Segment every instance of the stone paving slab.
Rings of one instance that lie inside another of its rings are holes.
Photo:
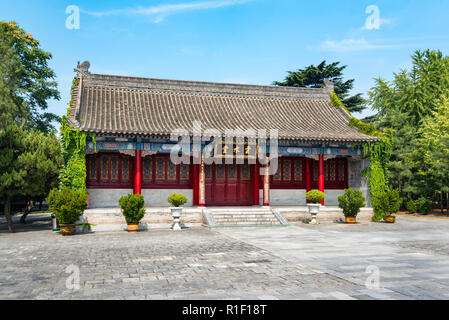
[[[371,223],[352,226],[344,224],[310,226],[306,225],[298,225],[285,229],[280,233],[268,229],[262,230],[219,230],[222,234],[254,245],[287,260],[302,264],[359,285],[364,286],[372,273],[366,268],[376,268],[379,272],[379,289],[368,289],[357,290],[347,293],[352,297],[365,299],[367,295],[377,299],[449,299],[449,239],[449,221],[399,218],[396,224]]]
[[[235,240],[216,232],[203,228],[195,228],[177,232],[166,230],[154,230],[136,233],[121,232],[80,234],[70,237],[64,237],[49,230],[27,231],[14,234],[0,233],[0,299],[185,299],[189,298],[202,299],[267,299],[267,297],[278,299],[316,299],[307,292],[314,292],[329,288],[341,298],[345,295],[344,288],[361,289],[359,286],[335,276],[313,270],[305,265],[294,263],[278,257],[265,250],[239,240]],[[66,282],[73,273],[73,268],[79,268],[79,289],[67,288]],[[67,267],[71,267],[72,271],[65,272]]]
[[[398,218],[398,223],[393,225],[371,223],[352,226],[341,224],[309,226],[303,225],[281,228],[220,229],[212,231],[205,228],[190,228],[177,233],[170,230],[153,230],[136,233],[121,232],[80,234],[72,237],[64,237],[49,230],[48,224],[24,227],[16,235],[0,231],[0,299],[151,299],[202,299],[319,300],[340,300],[449,299],[449,221]],[[378,268],[380,280],[378,289],[365,286],[369,273],[365,272],[369,266]],[[79,289],[67,288],[66,283],[72,273],[65,273],[68,266],[79,269]]]

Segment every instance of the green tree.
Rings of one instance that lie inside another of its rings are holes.
[[[9,230],[14,233],[14,227],[11,216],[11,201],[14,196],[20,195],[21,192],[26,182],[26,170],[20,167],[18,159],[25,151],[25,146],[24,141],[26,136],[26,132],[22,128],[15,124],[11,124],[4,130],[0,130],[0,193],[1,199],[4,199],[4,214],[6,218]]]
[[[301,87],[316,88],[320,88],[324,86],[324,79],[330,79],[334,84],[335,88],[335,92],[341,101],[350,112],[362,112],[366,107],[366,102],[361,93],[351,96],[349,92],[353,89],[355,79],[351,79],[344,81],[343,78],[343,71],[348,66],[340,66],[340,62],[336,62],[329,64],[324,61],[317,66],[311,65],[297,71],[288,71],[288,74],[284,81],[277,81],[273,82],[274,85],[283,86]]]
[[[391,83],[381,78],[376,79],[376,84],[369,93],[371,105],[374,110],[378,111],[377,115],[379,119],[387,115],[392,110],[398,110],[405,113],[411,117],[411,124],[417,126],[423,118],[431,114],[431,112],[437,108],[442,98],[449,95],[449,57],[445,57],[440,51],[429,50],[421,51],[417,50],[412,57],[412,67],[410,71],[404,70],[394,74],[394,78]]]
[[[391,187],[399,189],[400,196],[408,201],[422,197],[432,199],[444,189],[439,176],[444,172],[442,168],[436,168],[435,153],[441,152],[441,148],[434,152],[432,157],[429,151],[430,145],[425,143],[422,137],[424,133],[420,129],[424,124],[432,121],[436,116],[435,111],[441,106],[441,102],[449,95],[449,58],[443,55],[440,51],[428,50],[415,52],[412,57],[412,67],[408,70],[402,70],[394,75],[392,82],[382,79],[376,79],[376,84],[369,92],[370,102],[373,109],[377,111],[375,125],[380,129],[393,129],[392,144],[393,151],[388,163],[388,180]]]
[[[4,130],[0,132],[0,173],[0,196],[4,201],[4,213],[7,220],[9,230],[14,233],[14,227],[11,217],[11,202],[16,197],[31,199],[40,199],[46,196],[53,185],[58,185],[58,175],[59,171],[62,166],[62,159],[60,145],[54,133],[46,134],[32,130],[28,132],[13,122]]]
[[[448,199],[449,191],[449,98],[444,98],[439,107],[436,108],[430,115],[423,119],[422,126],[419,130],[421,136],[419,140],[421,147],[423,157],[423,161],[429,169],[425,171],[433,178],[435,182],[435,189],[439,191],[440,195],[440,200],[442,203],[442,196],[445,192]],[[447,202],[447,209],[449,214],[449,202]]]
[[[13,46],[13,42],[11,38],[7,36],[5,32],[0,32],[0,110],[0,130],[3,130],[12,121],[16,119],[22,119],[26,117],[27,113],[27,107],[24,101],[21,100],[13,93],[19,85],[19,79],[18,75],[22,72],[22,66],[19,57],[16,53]]]
[[[0,170],[0,198],[4,203],[4,211],[8,224],[9,230],[13,232],[14,228],[11,217],[11,201],[15,198],[23,198],[31,201],[44,198],[51,187],[58,183],[58,172],[62,165],[61,146],[52,130],[52,122],[60,119],[55,115],[44,111],[48,108],[47,99],[60,99],[54,73],[48,66],[48,62],[51,58],[51,54],[42,50],[39,46],[39,42],[13,22],[0,21]],[[26,214],[30,207],[27,206]],[[22,221],[25,222],[25,214]]]
[[[58,177],[63,165],[62,154],[60,143],[53,131],[49,135],[38,131],[31,131],[26,137],[24,142],[26,150],[21,158],[19,163],[22,168],[28,172],[26,178],[27,182],[24,186],[22,194],[27,200],[27,206],[24,213],[21,218],[21,223],[25,223],[27,215],[34,206],[35,201],[40,201],[44,200],[52,189],[57,187],[59,183]]]
[[[55,114],[41,111],[48,108],[47,100],[51,99],[55,99],[59,100],[60,96],[57,88],[57,84],[54,80],[55,74],[52,69],[48,67],[48,62],[52,57],[51,53],[42,50],[39,46],[39,42],[13,22],[0,21],[0,48],[2,53],[0,56],[0,69],[1,73],[0,82],[0,118],[2,126],[0,130],[4,128],[6,123],[13,121],[20,123],[25,121],[25,127],[49,133],[53,128],[52,122],[61,120]]]

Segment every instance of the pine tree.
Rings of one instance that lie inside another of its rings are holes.
[[[288,74],[284,81],[279,82],[277,81],[273,82],[274,85],[283,86],[299,87],[320,88],[324,86],[324,78],[333,81],[335,88],[335,92],[341,101],[350,112],[362,112],[366,107],[366,102],[360,93],[352,96],[348,93],[353,89],[355,79],[351,79],[344,81],[343,78],[343,72],[347,66],[340,66],[340,62],[336,62],[329,64],[324,61],[317,66],[311,65],[303,69],[299,69],[298,71],[288,71]]]

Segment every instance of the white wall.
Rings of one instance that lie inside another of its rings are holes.
[[[307,190],[295,189],[270,189],[270,205],[275,206],[305,206],[307,202],[305,196]],[[344,190],[325,190],[326,199],[325,200],[325,206],[338,206],[338,197],[344,194]],[[263,192],[261,189],[259,193],[260,204],[263,205]]]
[[[128,194],[133,193],[133,189],[88,189],[89,197],[89,209],[102,208],[119,208],[118,200],[123,196]],[[146,207],[169,207],[170,205],[167,201],[169,195],[176,193],[180,193],[186,196],[188,200],[187,204],[185,206],[193,206],[193,190],[183,189],[179,190],[175,189],[142,189],[142,194],[144,197]]]
[[[177,193],[185,195],[189,201],[184,205],[186,207],[193,206],[193,189],[142,189],[142,194],[145,199],[145,203],[146,207],[168,207],[172,206],[167,202],[168,197],[172,194]]]
[[[119,208],[118,200],[123,196],[128,194],[133,193],[133,189],[87,189],[89,196],[89,209],[100,208]]]

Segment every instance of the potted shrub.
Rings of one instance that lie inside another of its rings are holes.
[[[395,189],[388,188],[383,192],[381,193],[380,200],[380,205],[382,210],[385,214],[384,218],[382,219],[387,223],[395,223],[395,216],[393,216],[393,214],[399,211],[401,203],[401,199],[399,195],[399,191]]]
[[[306,193],[306,198],[310,203],[307,204],[309,212],[312,216],[311,224],[317,224],[316,217],[319,212],[321,204],[320,204],[325,198],[325,194],[321,191],[317,190],[313,190]]]
[[[145,209],[144,196],[137,194],[129,194],[124,196],[119,199],[119,204],[121,208],[122,213],[126,220],[129,232],[137,232],[139,229],[139,224],[140,220],[144,217],[145,213]]]
[[[343,209],[343,213],[345,217],[346,224],[356,224],[356,218],[359,212],[360,212],[360,208],[365,207],[365,198],[360,190],[355,190],[351,188],[345,190],[343,195],[338,198],[339,208]]]
[[[180,223],[179,225],[180,219],[180,217],[182,213],[182,208],[180,207],[186,203],[187,203],[187,199],[184,195],[180,194],[173,194],[168,197],[168,202],[173,206],[170,208],[174,223],[172,229],[175,230],[181,230]]]
[[[52,190],[46,200],[49,205],[49,210],[55,214],[60,227],[61,234],[65,236],[75,234],[76,230],[76,223],[83,212],[87,207],[87,193],[83,191],[78,191],[67,188],[62,188],[61,190],[55,189]]]

